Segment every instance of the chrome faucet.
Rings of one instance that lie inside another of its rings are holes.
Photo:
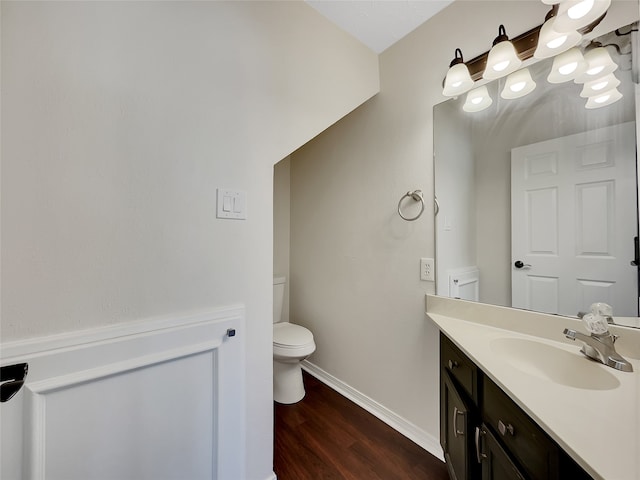
[[[615,369],[627,372],[632,372],[633,370],[631,363],[618,354],[615,349],[614,344],[618,337],[608,332],[600,334],[593,333],[589,336],[571,329],[564,329],[563,333],[568,338],[575,341],[576,339],[582,341],[584,345],[580,351],[586,356]]]

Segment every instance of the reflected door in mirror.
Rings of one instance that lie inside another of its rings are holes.
[[[512,307],[565,315],[575,315],[580,311],[587,311],[592,302],[604,302],[614,306],[614,315],[634,316],[637,308],[636,269],[630,265],[629,257],[637,231],[636,209],[635,122],[623,124],[528,145],[512,149],[511,193],[512,239]],[[529,268],[517,268],[518,261]]]

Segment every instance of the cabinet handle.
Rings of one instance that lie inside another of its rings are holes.
[[[480,427],[476,427],[475,432],[475,437],[476,455],[478,463],[481,463],[483,459],[487,458],[486,454],[485,454],[481,451],[481,447],[480,443],[481,439],[481,435],[484,435],[484,431],[481,430]]]
[[[502,436],[505,436],[507,432],[512,436],[514,435],[514,426],[509,423],[505,424],[502,420],[498,420],[498,430]]]
[[[458,415],[462,415],[464,418],[465,412],[461,411],[457,409],[458,408],[454,406],[453,417],[453,424],[454,436],[458,438],[458,435],[464,435],[464,431],[462,431],[458,430],[457,425],[457,419]]]
[[[448,366],[450,370],[452,370],[458,366],[458,362],[457,362],[453,360],[449,360],[448,362]]]

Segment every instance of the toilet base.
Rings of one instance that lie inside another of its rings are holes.
[[[285,363],[273,360],[273,392],[275,401],[282,404],[291,404],[296,403],[304,398],[305,392],[300,362]]]

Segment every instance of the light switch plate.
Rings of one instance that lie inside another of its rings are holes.
[[[247,218],[246,199],[246,192],[229,189],[217,188],[217,218],[226,219],[234,219],[243,220]]]

